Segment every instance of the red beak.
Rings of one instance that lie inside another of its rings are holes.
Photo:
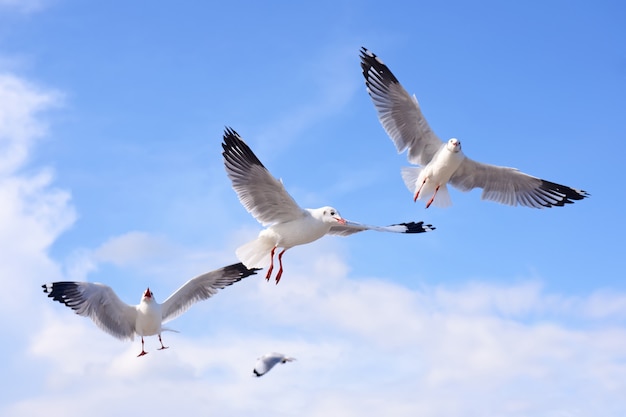
[[[146,298],[151,298],[152,296],[152,294],[149,288],[148,287],[146,291],[145,291],[143,296]]]
[[[344,225],[346,224],[346,220],[342,218],[336,218],[336,219],[340,224]]]

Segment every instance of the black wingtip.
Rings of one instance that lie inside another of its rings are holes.
[[[257,377],[259,377],[263,375],[264,374],[260,374],[256,369],[253,369],[253,374]]]
[[[78,282],[72,282],[64,281],[62,282],[56,282],[42,285],[43,291],[48,297],[65,305],[75,310],[78,310],[77,301],[80,297],[78,289]]]
[[[224,269],[228,271],[228,270],[235,271],[239,273],[242,279],[249,276],[254,275],[262,268],[247,268],[243,263],[239,262],[240,263],[233,264],[226,267]]]
[[[412,222],[396,224],[393,226],[402,226],[406,227],[406,231],[403,233],[422,233],[432,231],[436,229],[435,227],[430,224],[426,224],[422,221],[418,222]]]
[[[555,206],[560,208],[566,204],[571,204],[582,199],[590,197],[589,193],[583,190],[573,188],[545,180],[541,180],[541,184],[539,188],[548,194],[552,198],[558,201],[555,202],[551,201],[543,203],[542,205],[547,208]]]
[[[390,70],[378,56],[366,48],[365,47],[361,47],[360,55],[362,72],[368,84],[372,81],[372,77],[378,81],[385,84],[394,83],[399,84],[398,80]]]
[[[361,46],[360,53],[362,58],[367,57],[371,57],[375,58],[377,56],[370,51],[370,50],[363,46]]]
[[[226,126],[224,130],[223,141],[222,146],[225,152],[230,148],[238,146],[240,143],[244,143],[241,137],[232,127]]]
[[[223,149],[222,155],[227,163],[235,163],[235,161],[240,161],[244,160],[251,164],[264,166],[248,145],[243,140],[241,137],[233,128],[226,126],[224,131],[222,147]]]

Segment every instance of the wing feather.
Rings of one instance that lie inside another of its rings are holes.
[[[287,192],[282,182],[272,176],[249,147],[241,138],[238,133],[231,128],[227,127],[224,134],[224,140],[222,144],[225,167],[228,176],[231,180],[233,188],[236,192],[242,205],[265,227],[274,223],[290,221],[304,215],[304,211]]]
[[[515,206],[519,205],[534,208],[547,208],[555,206],[563,206],[584,198],[589,195],[586,191],[562,185],[531,176],[514,168],[485,164],[466,158],[455,172],[449,181],[451,185],[463,191],[468,191],[475,188],[483,188],[482,199],[494,201],[503,204]]]
[[[372,226],[350,221],[346,221],[346,223],[342,225],[342,224],[333,225],[328,233],[333,235],[346,236],[366,230],[373,230],[383,232],[406,233],[421,233],[431,231],[435,229],[432,225],[426,224],[422,221],[396,224],[388,226]]]
[[[362,47],[361,52],[361,65],[363,74],[365,78],[367,90],[377,111],[380,122],[394,143],[399,154],[408,149],[408,162],[424,166],[428,164],[443,143],[432,130],[422,113],[418,102],[415,96],[410,96],[386,65],[372,52]]]
[[[55,282],[42,285],[45,293],[54,300],[64,304],[72,309],[79,315],[90,318],[97,326],[114,337],[124,340],[133,340],[135,332],[135,323],[137,315],[137,308],[122,302],[110,287],[100,283],[78,282]]]
[[[163,302],[162,307],[162,319],[164,323],[177,317],[189,309],[195,303],[202,300],[208,299],[222,289],[249,276],[256,274],[256,269],[248,269],[241,263],[237,263],[203,274],[188,281]]]

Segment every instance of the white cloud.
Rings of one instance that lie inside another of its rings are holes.
[[[149,355],[138,359],[139,341],[119,342],[61,305],[45,299],[38,285],[61,276],[58,265],[47,255],[51,244],[75,219],[68,192],[54,187],[52,171],[43,169],[21,172],[38,137],[47,131],[38,114],[58,102],[58,95],[36,88],[13,76],[0,81],[0,104],[8,109],[0,120],[0,138],[6,157],[0,160],[0,237],[3,249],[0,260],[3,282],[0,303],[13,350],[4,352],[12,371],[5,374],[19,394],[0,404],[0,415],[17,416],[44,415],[59,409],[69,416],[217,414],[235,416],[329,416],[486,416],[622,416],[626,410],[626,342],[624,294],[600,290],[583,297],[547,292],[538,279],[498,285],[476,281],[454,287],[440,285],[410,290],[384,277],[354,277],[342,258],[343,242],[328,239],[291,250],[285,256],[285,274],[279,286],[264,281],[263,273],[228,288],[172,323],[182,333],[166,333],[163,337],[170,350],[158,351],[155,337],[145,340]],[[68,261],[67,277],[83,279],[105,262],[124,269],[158,272],[156,279],[174,275],[185,277],[232,258],[234,241],[218,252],[177,247],[162,236],[136,231],[115,236],[96,248],[79,248]],[[299,359],[257,380],[250,375],[256,356],[276,349]]]
[[[100,246],[93,254],[95,260],[102,262],[109,262],[118,266],[144,265],[149,262],[155,259],[162,258],[163,256],[176,250],[163,236],[156,236],[146,232],[133,231],[111,238]]]
[[[607,290],[599,290],[586,300],[581,310],[585,314],[596,319],[611,318],[618,318],[621,320],[626,320],[626,294],[615,294]]]
[[[159,299],[163,299],[186,281],[198,275],[229,264],[238,262],[234,254],[235,242],[227,243],[217,249],[204,247],[186,247],[170,240],[164,235],[141,231],[130,231],[119,235],[113,236],[94,248],[80,248],[73,250],[64,263],[64,267],[66,279],[78,281],[96,281],[105,283],[119,293],[124,290],[123,284],[130,278],[139,279],[148,283]],[[114,267],[119,274],[105,275],[98,275],[106,265]],[[140,299],[140,294],[134,294],[133,302]],[[123,274],[124,279],[120,279]]]
[[[621,415],[626,409],[623,393],[626,388],[626,329],[612,323],[621,321],[621,311],[607,310],[600,321],[590,314],[577,326],[577,307],[555,309],[548,320],[542,316],[548,302],[570,297],[548,293],[536,281],[497,285],[475,282],[451,288],[442,285],[411,290],[383,279],[352,277],[338,254],[342,250],[328,243],[299,248],[285,257],[285,277],[278,286],[264,281],[262,274],[227,289],[171,324],[187,329],[179,334],[164,334],[168,351],[157,351],[155,337],[146,341],[150,355],[136,359],[139,341],[123,345],[106,335],[91,343],[97,329],[88,320],[58,311],[46,318],[46,332],[31,348],[34,361],[44,359],[54,388],[49,394],[31,397],[7,411],[16,416],[41,413],[47,409],[64,409],[69,416],[89,411],[92,416],[140,412],[143,406],[139,398],[149,398],[152,415],[179,413],[236,415],[371,416],[459,416],[504,415],[508,416]],[[277,368],[259,380],[249,376],[256,357],[273,349],[295,356],[298,361]],[[620,295],[600,292],[576,299],[577,306],[619,299]]]
[[[0,73],[0,201],[0,238],[2,250],[0,254],[0,273],[5,279],[3,290],[0,294],[0,304],[4,314],[15,311],[31,297],[31,285],[59,275],[58,268],[46,254],[55,239],[75,221],[75,213],[70,204],[70,193],[53,186],[53,173],[47,168],[29,169],[27,173],[21,173],[36,142],[48,129],[42,120],[41,113],[59,104],[59,94],[39,88],[13,75]]]
[[[22,167],[32,147],[35,140],[46,134],[47,127],[40,119],[40,113],[46,110],[56,106],[60,103],[61,97],[58,92],[44,91],[20,78],[8,73],[0,73],[0,127],[0,174],[9,174]]]

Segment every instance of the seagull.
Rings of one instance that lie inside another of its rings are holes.
[[[258,377],[262,376],[271,370],[276,364],[290,362],[296,360],[295,358],[286,356],[280,353],[272,352],[259,357],[253,371],[254,376]]]
[[[114,337],[123,340],[134,340],[135,333],[140,336],[142,349],[138,357],[148,354],[144,349],[144,336],[157,335],[161,346],[158,350],[168,349],[162,344],[161,331],[176,331],[162,326],[162,324],[176,318],[190,308],[192,304],[211,297],[221,289],[256,273],[256,269],[248,269],[240,262],[196,277],[188,281],[161,304],[156,301],[151,290],[147,288],[138,305],[129,305],[120,300],[111,287],[100,283],[80,282],[55,282],[42,285],[44,292],[51,298],[71,308],[79,315],[91,318],[97,326]]]
[[[534,177],[513,168],[486,164],[475,161],[465,156],[461,149],[461,142],[455,137],[443,143],[431,129],[423,115],[415,96],[410,96],[386,65],[374,54],[362,46],[360,59],[367,90],[377,111],[379,120],[394,143],[399,154],[408,149],[408,161],[421,167],[407,167],[402,169],[402,177],[409,190],[414,193],[414,201],[427,199],[426,208],[433,204],[442,208],[452,204],[447,188],[447,183],[463,191],[468,191],[474,188],[483,188],[482,199],[490,200],[503,204],[514,206],[518,205],[535,208],[546,208],[565,205],[589,196],[587,192]]]
[[[274,266],[274,256],[277,248],[283,248],[278,255],[279,269],[275,278],[277,285],[283,273],[282,257],[287,249],[315,241],[327,234],[345,236],[367,230],[401,233],[419,233],[431,231],[435,229],[432,225],[421,222],[400,223],[389,226],[371,226],[354,222],[344,219],[336,209],[329,206],[313,209],[302,209],[288,193],[281,181],[272,176],[236,131],[227,127],[224,134],[223,153],[226,172],[242,204],[266,229],[262,230],[256,239],[238,248],[236,254],[240,261],[249,268],[264,268],[269,263],[266,280],[270,279]]]

